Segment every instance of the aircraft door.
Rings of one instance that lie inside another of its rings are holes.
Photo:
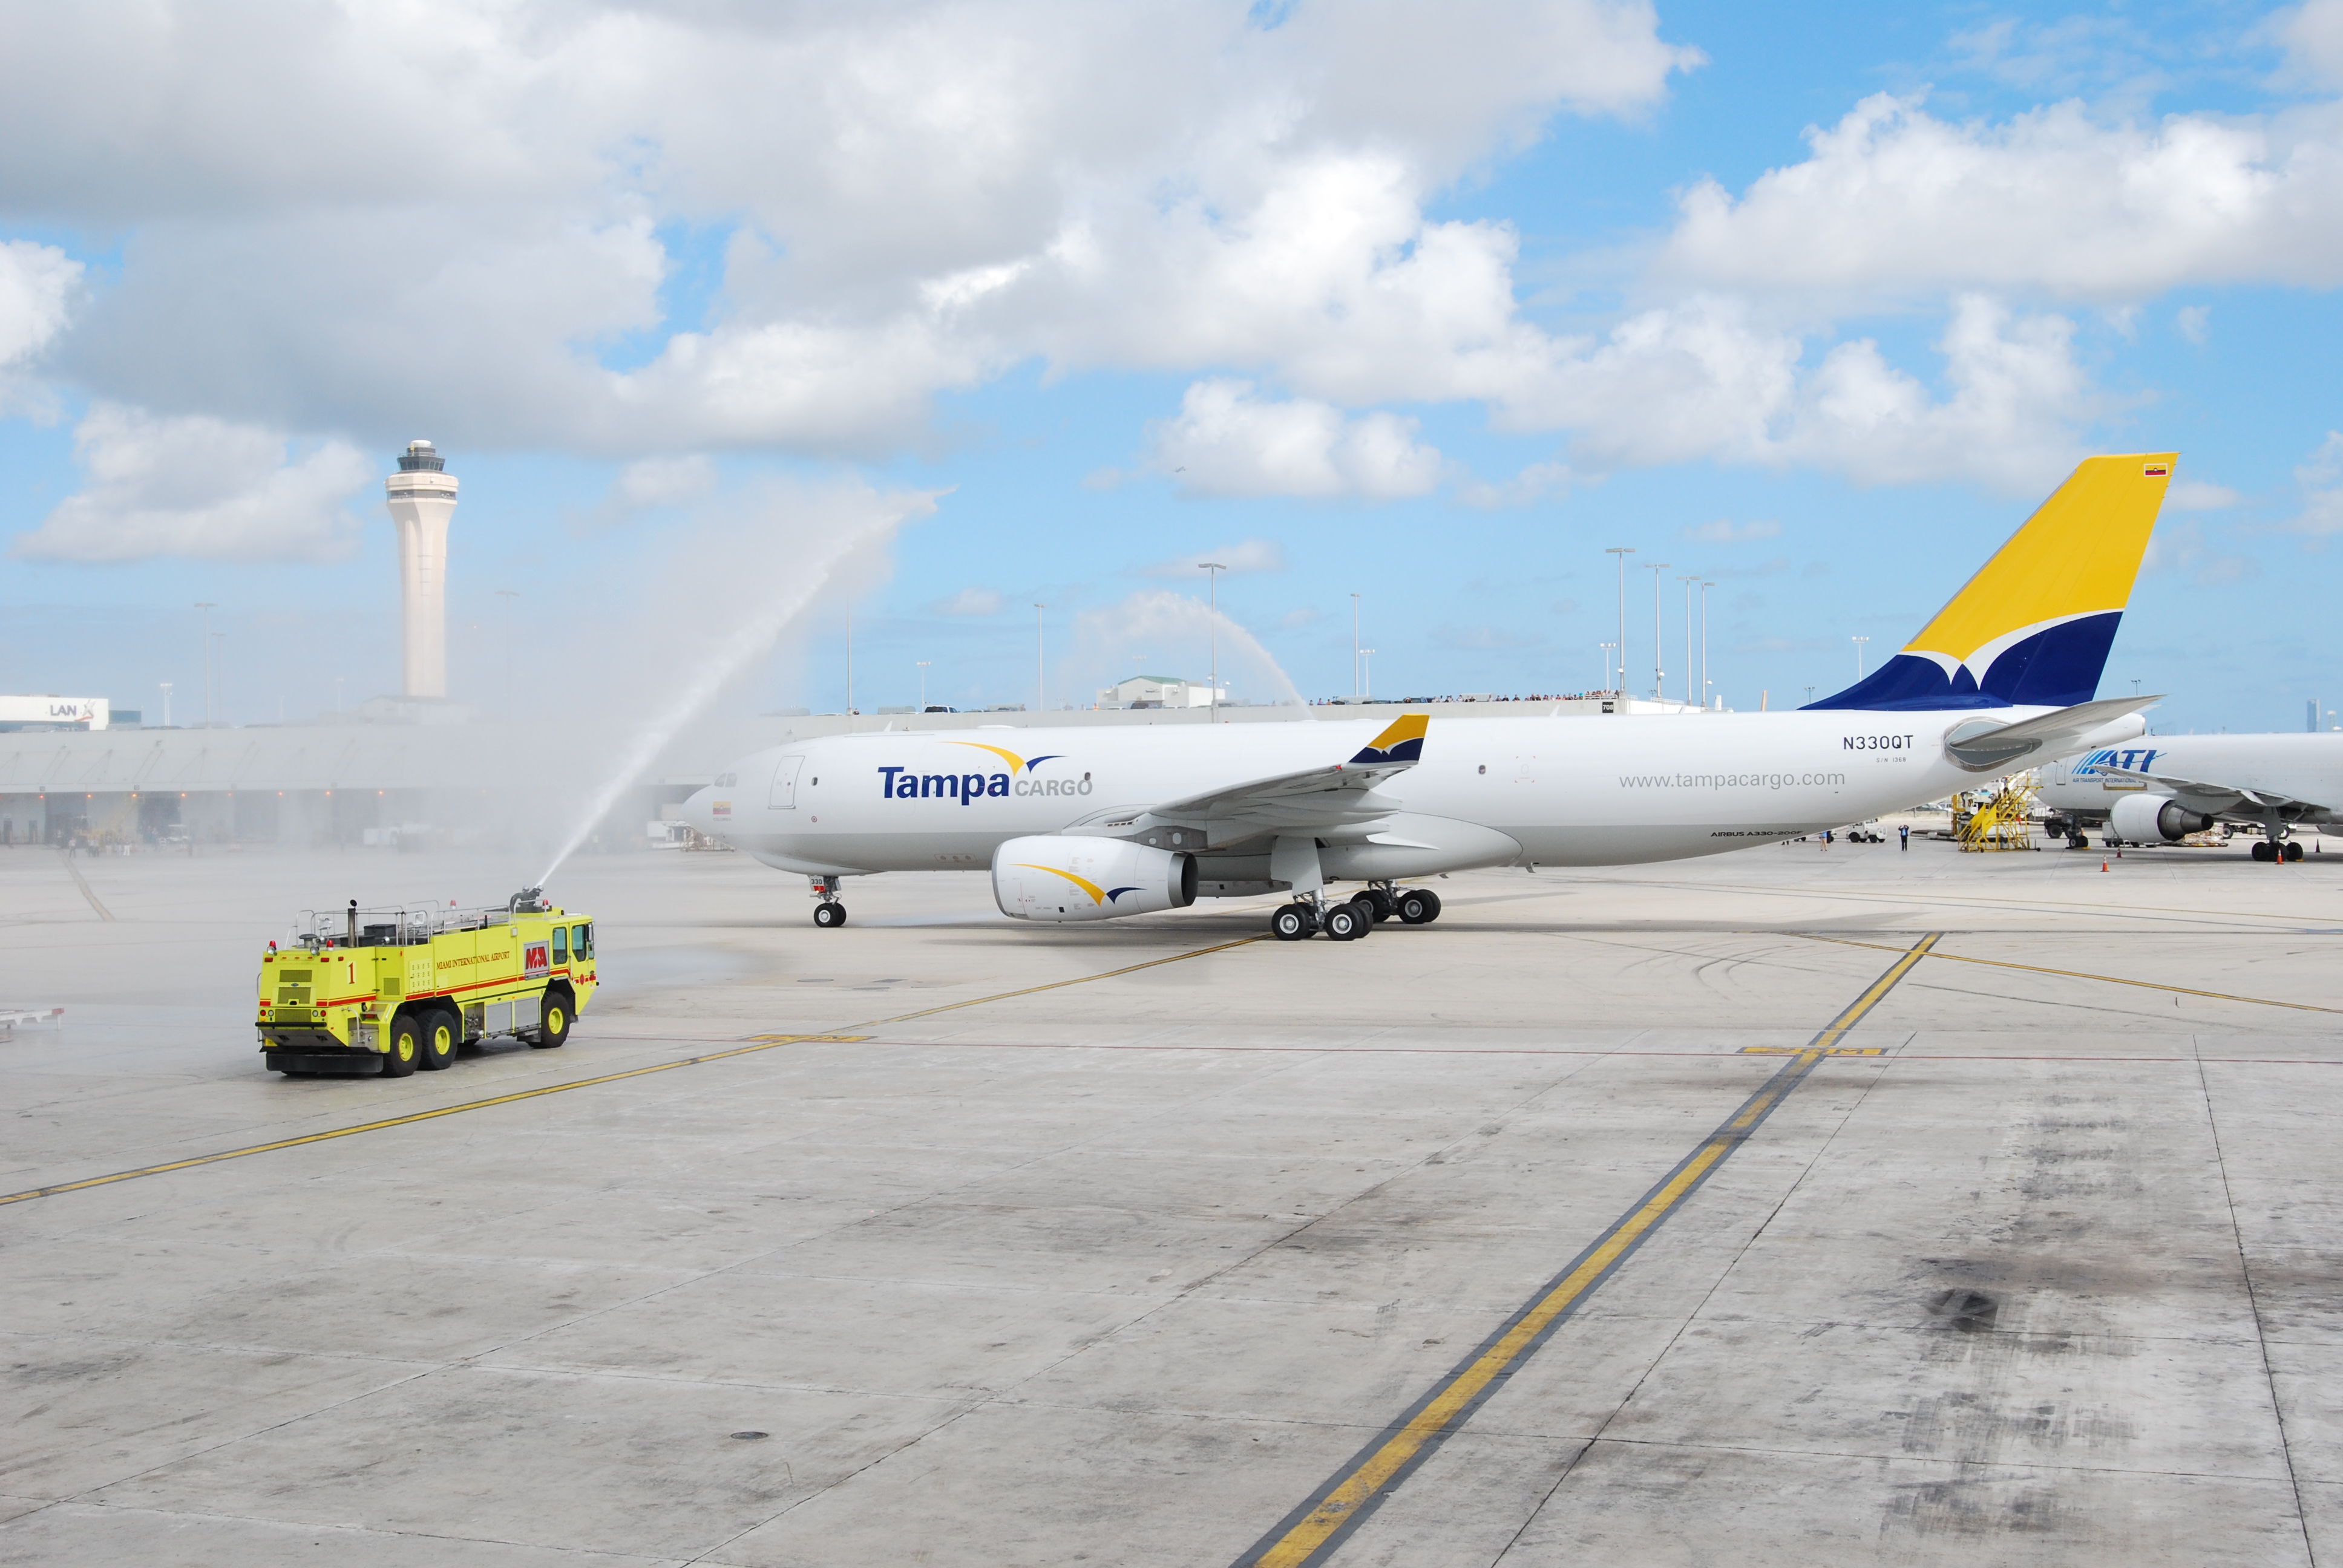
[[[782,757],[775,772],[768,804],[773,809],[793,809],[796,804],[795,795],[798,778],[805,761],[803,755]]]

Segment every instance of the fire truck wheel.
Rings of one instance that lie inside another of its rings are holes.
[[[421,1050],[415,1065],[425,1070],[443,1070],[452,1062],[461,1038],[461,1014],[447,1009],[434,1009],[421,1021]]]
[[[543,1000],[540,1026],[536,1036],[529,1042],[534,1049],[557,1049],[565,1043],[570,1030],[574,1003],[567,988],[558,987],[549,988]]]
[[[387,1078],[401,1078],[411,1075],[416,1070],[424,1049],[422,1021],[411,1013],[401,1013],[392,1021],[387,1048],[383,1059],[381,1076]]]

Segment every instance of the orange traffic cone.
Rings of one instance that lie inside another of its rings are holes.
[[[2103,857],[2102,869],[2103,873],[2108,871],[2109,866],[2107,859]]]

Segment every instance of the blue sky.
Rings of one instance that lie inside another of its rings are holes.
[[[691,647],[693,581],[790,580],[809,522],[772,496],[869,497],[869,558],[720,699],[737,710],[842,704],[850,609],[859,704],[945,702],[1032,701],[1035,601],[1046,604],[1051,705],[1141,668],[1202,676],[1205,623],[1159,596],[1205,597],[1195,558],[1234,558],[1219,605],[1311,697],[1348,692],[1353,593],[1378,694],[1580,690],[1599,683],[1617,611],[1610,545],[1668,564],[1659,621],[1667,692],[1684,689],[1683,572],[1708,578],[1709,674],[1731,706],[1795,705],[1899,646],[2087,451],[2178,448],[2182,471],[2102,687],[2170,691],[2160,728],[2298,729],[2307,698],[2343,707],[2328,604],[2343,503],[2338,304],[2343,5],[1748,8],[1721,5],[1162,6],[1106,24],[1008,3],[890,12],[852,32],[722,34],[672,16],[435,8],[465,68],[434,71],[384,17],[319,10],[281,28],[256,16],[110,50],[102,14],[26,24],[11,49],[48,85],[1,111],[0,256],[0,688],[90,693],[186,717],[203,679],[196,600],[211,599],[228,718],[302,718],[397,681],[397,579],[377,483],[407,437],[434,437],[463,482],[449,574],[453,694],[494,700],[508,613],[527,666],[654,665]],[[1635,571],[1627,600],[1631,690],[1651,684],[1653,574]],[[1238,696],[1274,697],[1272,673],[1224,654]]]

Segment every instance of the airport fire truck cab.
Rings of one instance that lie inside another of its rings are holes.
[[[516,895],[498,910],[413,906],[387,909],[304,911],[285,945],[271,942],[259,969],[256,1030],[268,1069],[287,1073],[402,1076],[447,1067],[460,1045],[503,1034],[540,1049],[559,1048],[596,988],[594,935],[591,919],[550,906],[534,887]]]

